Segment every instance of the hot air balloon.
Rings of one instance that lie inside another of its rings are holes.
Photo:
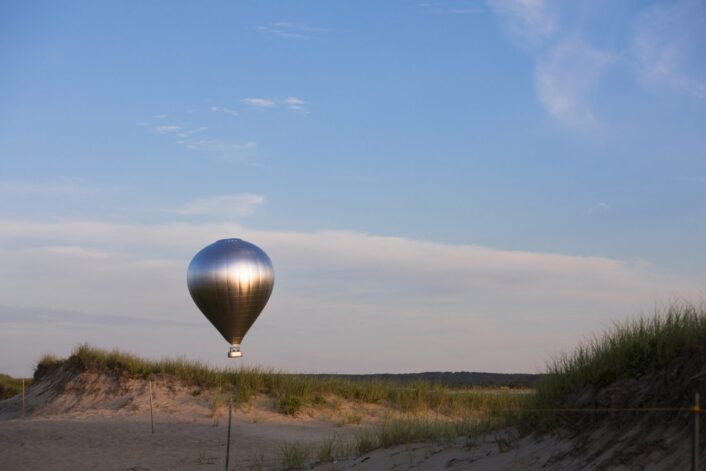
[[[193,301],[205,316],[231,345],[228,358],[241,357],[240,345],[244,337],[267,303],[274,285],[274,270],[270,259],[264,251],[255,245],[244,240],[232,238],[219,240],[199,251],[191,261],[187,271],[187,285]]]

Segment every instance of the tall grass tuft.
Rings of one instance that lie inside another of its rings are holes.
[[[281,447],[280,464],[281,469],[285,470],[302,468],[311,455],[311,450],[309,445],[298,443],[286,443]]]
[[[523,404],[524,410],[569,407],[571,399],[590,389],[595,391],[620,379],[634,378],[667,367],[670,363],[690,349],[706,347],[706,306],[682,302],[673,304],[649,317],[636,319],[614,324],[612,328],[601,335],[590,338],[577,347],[573,352],[559,356],[548,365],[547,375],[536,384],[536,393],[527,397]],[[534,425],[542,420],[542,414],[526,412],[521,414],[521,422]]]
[[[475,437],[496,428],[502,424],[494,417],[490,416],[479,419],[441,420],[433,420],[413,418],[387,421],[374,430],[374,439],[376,447],[386,447],[415,442],[449,443],[459,437]]]

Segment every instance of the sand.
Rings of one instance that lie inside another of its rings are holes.
[[[438,445],[427,443],[416,443],[372,451],[359,457],[334,463],[322,463],[314,468],[318,471],[341,471],[348,470],[371,471],[382,471],[408,469],[429,471],[440,470],[463,471],[515,471],[520,470],[537,471],[542,470],[563,471],[601,470],[620,471],[669,471],[690,468],[691,450],[688,440],[675,441],[670,449],[654,448],[652,452],[640,453],[625,461],[616,458],[614,447],[621,447],[621,442],[608,443],[598,439],[587,448],[577,452],[573,440],[554,437],[539,438],[530,436],[519,439],[507,440],[507,430],[492,434],[472,443],[467,443],[462,439],[451,445]]]
[[[0,402],[0,470],[169,470],[224,469],[227,429],[227,396],[168,381],[153,381],[155,433],[151,433],[148,382],[143,380],[120,380],[90,373],[84,373],[76,377],[62,378],[53,377],[32,386],[26,398],[26,415],[21,417],[21,401],[19,397]],[[295,418],[275,412],[271,399],[263,396],[254,399],[246,406],[234,408],[231,445],[231,469],[259,469],[263,460],[268,462],[265,469],[271,468],[284,443],[319,443],[335,434],[345,440],[366,424],[342,426],[342,416],[347,410],[305,410]]]
[[[226,430],[225,420],[216,426],[204,421],[158,420],[154,434],[150,434],[150,422],[143,417],[132,419],[93,416],[85,419],[66,418],[35,418],[0,421],[0,470],[171,470],[224,469]],[[270,458],[286,442],[315,442],[328,438],[333,432],[346,432],[330,424],[309,421],[304,423],[266,422],[252,423],[240,418],[233,423],[231,450],[232,469],[257,469],[260,452]]]
[[[164,379],[153,380],[155,434],[151,434],[148,384],[147,380],[119,378],[88,372],[77,374],[66,371],[66,375],[50,375],[31,386],[26,398],[26,413],[22,417],[20,397],[0,402],[0,470],[52,470],[224,470],[227,424],[227,405],[222,393],[195,388]],[[356,457],[331,463],[307,462],[307,467],[322,471],[365,470],[375,471],[404,469],[431,470],[645,470],[663,471],[688,468],[691,454],[690,435],[685,427],[659,427],[645,424],[616,433],[610,427],[598,427],[579,436],[521,437],[513,429],[503,430],[472,441],[460,438],[451,444],[414,443],[375,451]],[[387,411],[353,403],[305,409],[294,418],[275,412],[272,399],[260,395],[233,413],[231,470],[279,469],[278,459],[285,444],[300,443],[315,446],[335,435],[342,441],[350,440],[363,427],[374,426]],[[363,418],[360,424],[345,424],[344,418],[352,411]]]

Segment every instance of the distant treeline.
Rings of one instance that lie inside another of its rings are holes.
[[[362,381],[379,380],[390,381],[402,384],[424,381],[449,387],[468,387],[472,386],[487,387],[502,387],[519,388],[532,387],[545,375],[520,373],[509,374],[474,372],[424,372],[420,373],[388,374],[321,374],[309,375],[318,378],[329,377],[347,379],[355,381]]]

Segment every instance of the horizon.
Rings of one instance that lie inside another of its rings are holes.
[[[75,6],[48,2],[4,3],[0,13],[0,238],[0,373],[26,377],[44,352],[66,357],[81,342],[156,359],[183,356],[217,367],[258,365],[300,373],[383,374],[450,371],[537,374],[556,355],[624,320],[652,313],[676,298],[702,302],[706,285],[706,78],[706,3],[694,0],[560,2],[556,0],[328,2],[296,2],[177,4],[161,1]],[[228,345],[189,299],[185,270],[196,252],[217,239],[238,237],[262,247],[273,261],[276,282],[270,301],[243,341],[243,360],[227,360]]]

